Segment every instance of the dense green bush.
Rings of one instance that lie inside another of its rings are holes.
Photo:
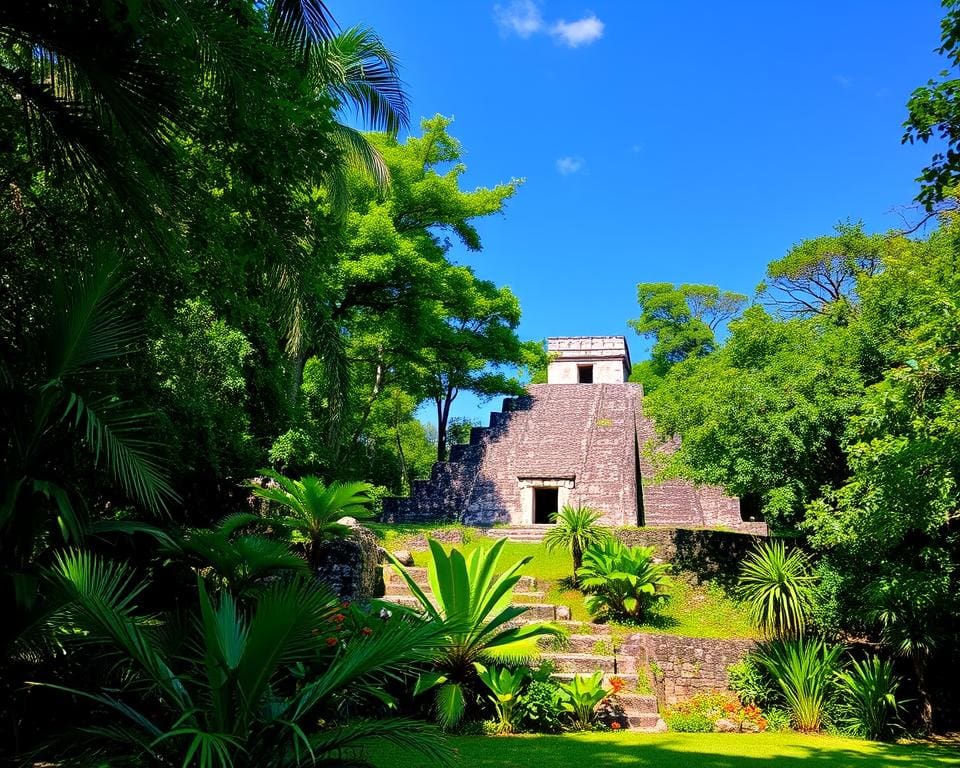
[[[487,687],[491,695],[487,697],[493,705],[497,714],[496,734],[509,734],[515,731],[520,718],[519,704],[522,690],[530,672],[523,666],[514,669],[492,666],[488,668],[479,663],[475,663],[479,680]]]
[[[595,617],[641,621],[650,607],[667,597],[665,590],[669,583],[666,565],[653,563],[654,547],[628,546],[616,539],[609,539],[588,548],[584,554],[584,565],[577,573],[580,584],[586,595],[586,606]]]
[[[58,677],[40,684],[92,704],[82,739],[74,731],[49,744],[48,750],[63,765],[199,765],[205,768],[289,768],[304,764],[300,757],[310,753],[317,762],[338,761],[348,752],[377,740],[427,750],[428,759],[447,763],[451,755],[434,727],[408,718],[380,719],[345,717],[351,702],[362,702],[366,712],[395,703],[384,690],[384,681],[400,679],[429,664],[445,641],[442,627],[396,615],[384,623],[373,616],[349,617],[347,608],[323,586],[306,577],[273,581],[243,605],[226,589],[211,593],[202,579],[198,581],[196,600],[171,612],[152,615],[137,606],[151,584],[138,580],[130,566],[81,552],[68,551],[58,555],[48,577],[59,598],[59,608],[47,620],[66,652],[104,654],[116,660],[108,677],[91,690],[65,689]]]
[[[769,708],[777,698],[776,684],[767,669],[757,662],[753,655],[749,654],[740,661],[728,667],[728,686],[739,698],[743,703],[756,705],[764,709]]]
[[[561,696],[559,686],[554,682],[546,680],[531,680],[521,697],[520,708],[521,727],[525,730],[538,733],[558,733],[563,729],[562,720],[564,711],[561,705]]]
[[[577,674],[571,681],[559,684],[561,708],[569,714],[574,729],[589,730],[596,722],[596,707],[608,695],[608,691],[603,687],[603,674],[600,670],[592,675]]]
[[[791,717],[789,711],[779,707],[776,707],[766,710],[765,715],[767,723],[766,731],[775,732],[781,732],[790,730],[791,722]]]

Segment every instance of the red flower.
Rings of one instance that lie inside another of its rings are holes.
[[[350,607],[351,603],[348,601],[344,601],[341,603],[341,607],[345,609]]]
[[[621,724],[617,721],[613,721],[610,726],[612,730],[618,730],[621,728]]]
[[[339,613],[334,615],[331,619],[332,622],[337,623],[341,623],[346,619],[345,614]]]
[[[618,694],[626,685],[625,681],[621,677],[610,677],[609,681],[614,695]]]
[[[361,628],[361,634],[365,636],[369,636],[373,634],[373,630],[369,627],[365,627]]]
[[[326,644],[331,647],[337,645],[338,641],[339,640],[335,637],[331,636],[326,639]]]

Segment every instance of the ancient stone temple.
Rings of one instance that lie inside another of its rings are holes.
[[[629,350],[623,336],[550,337],[547,348],[551,356],[547,384],[531,385],[526,396],[504,400],[501,412],[491,413],[489,426],[472,429],[470,444],[452,446],[449,461],[436,463],[429,480],[415,481],[410,498],[384,499],[384,519],[393,522],[453,521],[480,526],[497,524],[530,525],[549,523],[550,515],[565,504],[593,506],[604,513],[603,524],[617,526],[721,527],[764,534],[766,524],[744,519],[739,500],[725,495],[721,489],[680,480],[656,481],[649,451],[675,451],[676,441],[658,442],[653,424],[643,413],[643,387],[627,382],[631,369]]]

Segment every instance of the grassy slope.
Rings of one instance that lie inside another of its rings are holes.
[[[695,637],[718,638],[756,638],[756,632],[742,608],[720,589],[712,585],[696,585],[683,574],[679,574],[670,590],[672,598],[638,629]],[[589,621],[590,616],[584,605],[582,596],[576,590],[564,590],[559,582],[572,574],[571,554],[564,552],[548,553],[541,544],[508,541],[501,556],[500,564],[503,568],[524,557],[533,557],[522,573],[536,577],[547,595],[546,601],[570,606],[574,620]],[[379,527],[378,533],[383,536],[385,548],[396,549],[404,547],[404,540],[432,529],[418,526]],[[460,548],[465,551],[491,546],[494,538],[476,537]],[[429,556],[426,552],[413,551],[416,565],[426,565]]]
[[[477,768],[491,767],[510,768],[568,768],[572,766],[608,766],[619,765],[658,768],[813,768],[943,768],[960,765],[960,750],[917,744],[893,745],[827,736],[815,736],[792,733],[762,734],[649,734],[623,732],[569,734],[557,736],[455,737],[450,741],[459,751],[462,765]],[[390,747],[374,750],[372,756],[378,768],[412,768],[426,764],[414,754]]]

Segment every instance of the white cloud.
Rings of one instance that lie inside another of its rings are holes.
[[[556,160],[556,167],[558,172],[564,176],[574,174],[581,170],[585,162],[581,158],[569,156],[565,156]]]
[[[582,18],[571,22],[562,19],[552,22],[544,21],[538,0],[513,0],[507,5],[496,4],[493,9],[496,22],[503,36],[515,35],[525,40],[536,34],[548,34],[561,44],[574,48],[591,44],[602,37],[605,25],[595,14],[589,13]]]
[[[569,47],[574,48],[591,44],[602,37],[605,25],[595,15],[591,14],[579,20],[571,22],[559,20],[550,27],[549,33],[556,39]]]
[[[507,6],[494,5],[494,12],[495,19],[503,34],[514,34],[525,39],[542,30],[544,25],[540,11],[536,3],[531,0],[514,0]]]

